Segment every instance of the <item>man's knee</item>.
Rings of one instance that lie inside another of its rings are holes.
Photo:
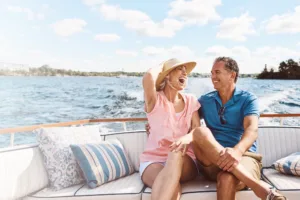
[[[195,129],[193,133],[193,143],[195,143],[199,144],[208,140],[211,136],[212,135],[210,130],[206,127],[199,127],[195,128]]]
[[[236,187],[238,185],[239,181],[234,175],[228,172],[222,172],[224,171],[220,172],[217,176],[217,188],[223,187],[226,186],[234,186]]]

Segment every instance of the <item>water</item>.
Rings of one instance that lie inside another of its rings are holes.
[[[83,119],[106,118],[137,117],[145,117],[141,77],[123,77],[119,78],[113,77],[0,77],[0,111],[1,115],[0,128],[4,128],[49,123],[63,122]],[[238,86],[242,89],[252,92],[259,97],[260,113],[300,113],[300,81],[264,80],[259,80],[248,78],[238,80]],[[213,90],[212,84],[210,78],[190,78],[185,92],[189,92],[194,94],[198,97],[202,94]],[[22,144],[35,142],[35,138],[33,134],[27,134],[23,133],[15,135],[15,144]],[[102,131],[113,131],[121,129],[121,124],[116,123],[112,124],[102,124]],[[289,118],[284,121],[284,125],[300,125],[300,118]],[[0,136],[0,148],[9,144],[10,136],[6,134]],[[278,124],[280,119],[262,119],[260,123],[267,124]],[[144,127],[144,124],[134,125],[129,123],[128,129],[140,129]]]

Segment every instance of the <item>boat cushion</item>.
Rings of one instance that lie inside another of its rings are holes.
[[[93,142],[102,141],[99,131],[99,126],[92,126],[68,127],[63,127],[43,128],[35,130],[37,134],[37,140],[42,153],[44,158],[44,163],[48,176],[51,188],[57,190],[81,183],[85,180],[81,174],[80,168],[76,162],[75,158],[69,146],[71,144],[84,144],[89,142]]]
[[[275,169],[280,172],[284,174],[294,175],[296,176],[300,176],[300,152],[297,152],[285,157],[278,160],[272,165],[274,169]]]
[[[263,167],[269,167],[276,161],[293,153],[300,151],[300,127],[283,127],[279,126],[271,127],[265,126],[263,127],[259,127],[258,131],[259,133],[257,143],[258,141],[258,152],[263,155],[262,163],[263,161]]]
[[[300,178],[296,176],[289,175],[283,174],[274,169],[270,168],[263,168],[262,171],[262,175],[263,179],[271,184],[281,191],[288,190],[299,190],[300,192]]]
[[[216,190],[217,192],[216,186],[216,182],[207,180],[202,176],[198,176],[195,180],[182,184],[182,195],[181,200],[191,200],[189,199],[205,200],[209,199],[211,200],[215,200],[217,199]],[[249,190],[238,191],[236,197],[237,200],[259,200],[259,198],[257,198],[252,190],[248,189]],[[151,198],[151,189],[147,187],[143,193],[143,200],[150,200]],[[263,183],[268,185],[267,183],[263,182]]]
[[[86,196],[90,198],[87,199],[92,199],[94,198],[98,200],[102,199],[109,200],[109,199],[116,200],[114,199],[122,200],[131,199],[129,200],[141,199],[141,194],[144,188],[144,185],[141,180],[139,173],[134,173],[134,174],[127,176],[111,182],[102,185],[94,189],[90,189],[86,185],[79,190],[76,194],[76,197]]]
[[[122,145],[118,139],[103,141],[96,144],[70,145],[73,153],[83,172],[88,185],[90,188],[94,188],[111,181],[134,173],[133,167]]]
[[[36,192],[48,185],[48,177],[42,161],[43,156],[39,149],[37,145],[24,145],[21,147],[14,147],[14,149],[9,150],[0,150],[0,199],[3,200],[19,199],[28,194]]]
[[[134,167],[135,171],[138,171],[139,169],[140,160],[140,156],[144,149],[146,143],[147,137],[147,135],[145,131],[137,131],[133,132],[126,132],[116,133],[104,135],[104,140],[117,139],[123,144],[125,150],[128,154],[129,158],[131,161]]]
[[[46,200],[51,200],[55,199],[64,200],[69,200],[73,199],[80,200],[111,200],[141,200],[141,194],[144,188],[144,184],[142,182],[138,173],[134,173],[134,174],[121,178],[117,180],[106,183],[96,188],[91,189],[85,184],[81,184],[73,186],[57,191],[52,190],[49,188],[44,189],[37,193],[32,195],[25,198],[25,200],[35,200],[39,199]]]
[[[67,188],[64,188],[60,190],[54,190],[53,188],[49,188],[49,187],[43,189],[34,194],[28,196],[23,199],[25,200],[30,200],[35,199],[33,200],[41,199],[45,200],[46,199],[59,199],[61,200],[68,199],[75,196],[76,192],[77,191],[84,186],[84,182],[80,184],[74,185]]]

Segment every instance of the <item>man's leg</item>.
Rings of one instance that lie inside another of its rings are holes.
[[[217,142],[209,129],[205,127],[199,127],[195,129],[194,129],[192,133],[189,134],[193,134],[193,144],[195,152],[196,157],[206,165],[210,164],[214,164],[217,165],[217,162],[220,156],[220,153],[224,148]],[[236,179],[237,178],[251,188],[257,196],[265,200],[270,190],[269,188],[262,184],[251,176],[251,174],[240,164],[238,164],[232,171],[231,173],[235,175]],[[204,154],[204,159],[200,157],[203,157]],[[197,151],[200,149],[202,151]]]
[[[218,173],[217,180],[217,199],[220,200],[235,200],[236,193],[236,189],[239,182],[239,181],[233,174],[226,172],[222,171]]]
[[[222,172],[218,174],[217,183],[217,192],[218,200],[234,200],[235,198],[236,191],[238,191],[243,189],[247,186],[242,182],[240,181],[232,174],[231,173],[222,171]],[[247,152],[242,158],[240,162],[246,169],[251,175],[252,177],[258,181],[260,180],[260,176],[261,176],[260,172],[262,164],[261,163],[261,159],[258,159],[260,160],[254,158]],[[256,157],[260,157],[256,154],[255,153]]]

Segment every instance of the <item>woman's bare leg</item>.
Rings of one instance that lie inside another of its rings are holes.
[[[167,159],[165,167],[162,169],[155,179],[155,180],[152,187],[152,192],[151,199],[156,200],[170,200],[173,198],[175,193],[179,193],[178,190],[178,185],[180,180],[183,164],[183,160],[182,153],[180,152],[170,152]]]
[[[149,165],[144,171],[142,175],[142,180],[145,185],[151,188],[152,188],[154,181],[155,180],[157,176],[164,167],[164,165],[159,163],[153,163]]]
[[[168,158],[169,162],[167,161],[165,168],[162,164],[154,163],[148,166],[145,170],[142,177],[143,182],[148,186],[152,188],[152,199],[162,199],[179,200],[181,195],[181,189],[180,182],[185,182],[194,179],[198,175],[198,171],[194,162],[188,155],[182,156],[181,152],[176,153],[170,153]],[[181,162],[181,168],[176,173],[180,172],[180,176],[178,180],[173,179],[173,174],[165,172],[174,170],[174,164],[177,163],[179,167]],[[173,193],[170,192],[169,187],[171,185],[175,185],[175,189],[174,189]],[[168,184],[166,180],[170,181],[174,181],[174,184]],[[156,192],[155,190],[156,186],[158,188]],[[164,178],[169,175],[169,178]],[[167,189],[161,189],[161,187],[165,188]]]

